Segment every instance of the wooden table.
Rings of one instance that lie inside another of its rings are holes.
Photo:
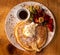
[[[26,52],[19,50],[12,45],[7,38],[4,28],[5,26],[5,22],[6,16],[11,9],[12,8],[16,5],[22,2],[27,1],[29,0],[0,0],[0,55],[35,55],[35,54],[31,52],[27,53],[29,52]],[[54,37],[50,44],[39,53],[36,54],[39,55],[60,55],[60,0],[36,0],[34,1],[39,2],[43,4],[49,8],[52,12],[54,15],[56,22],[56,32]]]

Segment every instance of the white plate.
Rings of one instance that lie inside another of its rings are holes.
[[[16,41],[14,34],[14,29],[15,25],[21,21],[21,19],[20,21],[17,17],[17,13],[18,9],[20,9],[25,5],[23,4],[30,5],[38,4],[38,5],[46,10],[46,14],[47,12],[51,17],[52,18],[53,18],[54,29],[53,32],[49,32],[48,35],[48,39],[46,43],[42,48],[46,47],[51,41],[53,39],[55,32],[55,27],[56,23],[55,25],[55,20],[50,10],[42,4],[41,3],[29,1],[30,2],[24,2],[19,4],[12,8],[10,12],[8,14],[6,18],[5,25],[5,29],[7,36],[8,40],[16,47],[21,50],[24,50]]]

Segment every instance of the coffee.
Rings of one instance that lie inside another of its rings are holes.
[[[26,19],[28,15],[27,11],[23,10],[19,12],[19,18],[22,19]]]

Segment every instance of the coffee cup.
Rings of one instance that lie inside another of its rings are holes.
[[[30,14],[29,10],[25,8],[22,8],[17,11],[17,15],[18,19],[23,20],[28,20],[30,16]]]

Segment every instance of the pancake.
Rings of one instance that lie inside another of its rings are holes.
[[[35,31],[35,36],[34,34],[31,38],[31,36],[27,37],[28,36],[24,35],[23,31],[25,26],[31,24],[28,22],[22,22],[18,23],[15,27],[14,32],[17,42],[18,43],[19,43],[21,47],[29,51],[39,51],[40,48],[46,43],[47,37],[47,30],[45,26],[36,26]],[[33,25],[32,24],[32,26],[33,26]],[[30,26],[30,28],[31,28],[31,27]],[[33,30],[32,29],[32,31],[33,31]],[[30,32],[31,32],[31,31],[30,30]]]
[[[37,43],[38,48],[41,48],[46,42],[48,33],[47,32],[47,28],[44,26],[37,26],[36,29],[36,31]]]

